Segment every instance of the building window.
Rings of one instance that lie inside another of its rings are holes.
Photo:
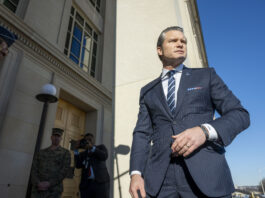
[[[90,1],[93,6],[93,8],[94,6],[96,10],[100,13],[101,0],[90,0]]]
[[[13,12],[15,13],[19,2],[19,0],[4,0],[3,4]]]
[[[71,13],[68,27],[66,40],[64,52],[72,61],[81,67],[84,71],[88,73],[93,77],[95,77],[97,59],[98,43],[99,38],[98,34],[80,14],[73,6],[71,9]]]

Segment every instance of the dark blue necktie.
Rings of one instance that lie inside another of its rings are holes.
[[[175,112],[176,107],[175,96],[175,80],[174,75],[176,72],[176,70],[171,70],[166,74],[169,76],[168,85],[167,102],[170,109],[173,115]]]

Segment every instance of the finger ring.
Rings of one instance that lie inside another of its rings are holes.
[[[190,144],[188,143],[185,145],[189,148],[190,148]]]

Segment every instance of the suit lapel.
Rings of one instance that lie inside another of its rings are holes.
[[[157,94],[161,103],[168,114],[172,119],[173,117],[173,116],[167,103],[167,102],[163,89],[162,85],[162,81],[161,80],[157,87]]]
[[[155,93],[160,104],[162,104],[163,108],[171,119],[173,118],[173,116],[168,106],[166,98],[163,90],[161,78],[161,74],[158,78],[153,81],[153,85],[150,87]]]
[[[147,93],[147,91],[152,89],[153,93],[154,91],[154,96],[155,96],[157,97],[153,99],[155,100],[158,99],[158,104],[162,104],[163,108],[161,109],[164,109],[168,115],[170,119],[173,119],[173,116],[168,106],[164,93],[162,85],[161,76],[161,74],[159,77],[154,80],[150,86],[146,91]]]
[[[177,95],[177,99],[176,112],[175,116],[177,116],[179,112],[180,108],[185,96],[186,91],[189,86],[188,84],[192,75],[192,70],[184,66],[182,72],[182,74],[179,87]]]
[[[182,72],[182,74],[178,91],[177,96],[176,114],[174,116],[178,116],[177,115],[179,112],[180,108],[185,96],[185,93],[187,89],[189,86],[188,84],[192,75],[192,70],[184,66]],[[155,80],[153,86],[155,92],[159,100],[163,106],[170,118],[173,118],[173,116],[171,112],[167,103],[167,102],[163,89],[162,85],[161,76],[160,76],[156,79]]]

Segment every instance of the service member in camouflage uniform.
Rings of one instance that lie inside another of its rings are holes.
[[[32,193],[31,198],[60,198],[63,191],[63,180],[66,176],[68,170],[70,166],[71,159],[70,152],[60,146],[60,142],[62,137],[63,130],[58,128],[53,128],[51,137],[52,145],[49,147],[40,151],[35,157],[33,162],[31,175],[32,189]]]

